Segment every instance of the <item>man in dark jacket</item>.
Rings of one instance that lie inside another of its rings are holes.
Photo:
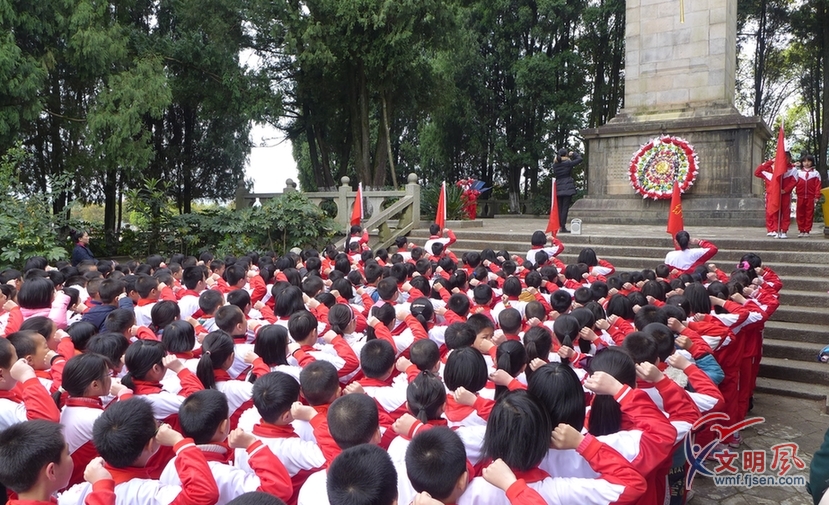
[[[568,214],[572,199],[576,192],[575,182],[572,176],[573,168],[583,161],[580,154],[561,148],[558,152],[553,168],[553,172],[556,179],[556,193],[558,210],[560,225],[560,232],[567,233],[571,232],[566,227],[568,220]]]

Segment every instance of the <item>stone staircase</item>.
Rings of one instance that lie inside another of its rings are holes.
[[[781,305],[766,326],[764,337],[764,353],[757,387],[758,391],[793,397],[826,400],[829,393],[829,364],[817,362],[817,355],[829,343],[829,241],[821,238],[822,227],[816,226],[810,239],[774,240],[763,236],[758,229],[707,229],[710,234],[699,234],[715,243],[720,250],[712,261],[729,273],[743,254],[750,251],[758,254],[766,264],[779,274],[784,284],[781,294]],[[582,247],[592,247],[600,257],[614,264],[618,271],[652,268],[663,261],[666,252],[672,249],[672,242],[662,227],[657,234],[653,227],[613,226],[590,226],[594,233],[581,235],[563,234],[559,237],[565,245],[565,251],[559,258],[566,263],[575,262]],[[454,230],[458,240],[451,248],[459,257],[464,252],[484,249],[505,250],[523,257],[529,248],[529,239],[533,229],[543,229],[545,223],[532,219],[522,226],[520,217],[508,221],[504,219],[488,220],[484,228]],[[423,244],[429,235],[426,229],[416,229],[408,236],[413,243]]]

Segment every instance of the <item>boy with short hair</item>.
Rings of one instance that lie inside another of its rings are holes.
[[[106,462],[104,466],[111,474],[115,483],[116,504],[121,505],[143,504],[152,498],[160,503],[183,505],[214,505],[219,498],[219,492],[204,455],[195,445],[192,439],[186,438],[166,424],[157,427],[151,404],[143,399],[136,397],[124,401],[116,402],[109,406],[93,425],[93,442],[98,452]],[[165,485],[156,480],[148,479],[145,465],[161,445],[173,447],[176,454],[176,470],[182,481],[182,486]],[[58,498],[59,505],[82,505],[94,489],[89,483],[82,483],[71,487]]]
[[[382,448],[369,444],[362,444],[343,451],[332,463],[328,471],[328,476],[326,484],[328,501],[334,505],[393,505],[397,503],[397,473],[388,454]]]
[[[301,310],[291,315],[287,325],[290,335],[296,343],[300,344],[301,349],[316,360],[323,359],[332,363],[338,370],[338,375],[342,383],[347,383],[355,376],[359,369],[360,364],[357,356],[346,340],[332,331],[327,332],[323,337],[325,344],[317,344],[318,330],[318,322],[316,316],[306,310]]]
[[[199,308],[199,301],[200,293],[206,288],[205,281],[204,272],[201,267],[195,266],[190,266],[183,269],[181,281],[185,289],[181,291],[176,295],[179,297],[178,304],[180,308],[180,318],[185,320],[193,315]]]
[[[61,417],[54,401],[39,381],[33,368],[27,363],[26,359],[18,359],[14,346],[6,338],[0,338],[0,431],[14,424],[28,420],[39,419],[58,422]]]
[[[197,446],[204,454],[219,489],[219,500],[215,503],[224,505],[237,496],[250,491],[261,491],[270,493],[282,499],[287,499],[291,496],[292,488],[289,475],[281,462],[272,451],[254,436],[238,428],[229,433],[229,408],[225,395],[217,390],[209,389],[193,393],[182,404],[179,410],[179,421],[184,435],[193,439]],[[162,484],[181,486],[181,480],[176,469],[176,456],[166,466],[159,479]],[[233,466],[230,462],[234,454],[224,445],[226,439],[230,448],[244,451],[251,469],[250,473]]]
[[[53,495],[67,485],[72,474],[74,465],[62,432],[63,426],[57,423],[43,420],[34,420],[16,424],[0,432],[0,482],[17,495],[17,499],[8,501],[8,505],[24,505],[55,504]],[[87,498],[87,505],[115,504],[114,484],[109,473],[102,468],[100,459],[95,458],[89,465],[85,473],[87,480],[92,486],[92,491]]]

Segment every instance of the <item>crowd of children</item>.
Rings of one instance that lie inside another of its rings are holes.
[[[455,236],[433,225],[428,251],[400,237],[392,250],[369,250],[362,230],[355,226],[346,249],[233,257],[151,256],[142,262],[81,261],[77,266],[30,257],[22,271],[4,270],[0,281],[0,478],[13,504],[267,504],[334,505],[563,503],[655,505],[685,503],[683,441],[705,412],[724,412],[732,424],[746,417],[759,367],[764,323],[778,307],[779,277],[751,252],[726,273],[711,262],[717,246],[679,231],[664,263],[642,271],[621,272],[590,249],[581,250],[577,263],[566,265],[557,258],[565,244],[536,231],[527,254],[488,250],[456,256],[449,248]],[[701,446],[716,439],[705,425],[694,432]],[[739,432],[719,443],[739,446]]]

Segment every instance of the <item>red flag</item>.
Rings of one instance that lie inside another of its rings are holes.
[[[353,226],[355,225],[359,225],[364,217],[363,204],[363,200],[362,185],[363,184],[359,183],[357,193],[353,207],[352,212],[350,224]]]
[[[676,233],[683,230],[684,228],[683,212],[681,200],[681,195],[678,181],[674,180],[673,189],[668,218],[667,231],[672,237],[676,235]]]
[[[556,194],[556,181],[553,177],[552,181],[551,194],[551,205],[548,223],[545,233],[552,233],[555,237],[560,228],[559,217]]]
[[[785,151],[784,140],[784,131],[782,123],[778,135],[777,146],[772,176],[768,188],[768,193],[767,214],[777,214],[780,210],[782,183],[782,178],[788,167],[788,162]]]
[[[446,184],[445,181],[442,184],[440,192],[437,206],[437,210],[435,218],[435,223],[443,230],[445,226],[447,206]]]

